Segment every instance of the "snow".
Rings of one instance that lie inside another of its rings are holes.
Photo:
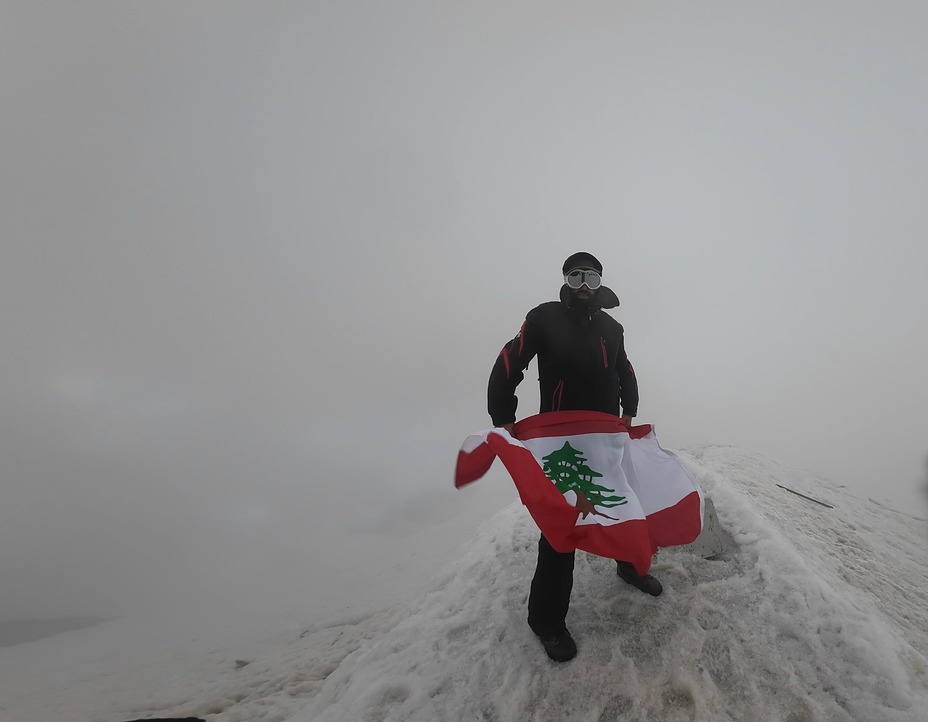
[[[677,549],[661,550],[652,569],[666,589],[659,599],[644,595],[618,580],[611,561],[578,552],[569,626],[580,647],[577,659],[559,666],[549,661],[525,623],[525,602],[536,554],[537,532],[524,509],[516,502],[486,521],[455,560],[420,565],[421,592],[385,607],[375,593],[352,613],[274,629],[271,619],[220,623],[204,619],[118,619],[39,640],[0,648],[0,722],[46,722],[59,719],[110,722],[153,716],[200,716],[212,722],[472,720],[731,720],[928,721],[928,526],[923,519],[854,495],[830,480],[782,467],[770,459],[730,447],[705,446],[677,453],[712,499],[731,545],[720,557],[709,561]],[[830,510],[779,488],[779,484],[834,506]]]

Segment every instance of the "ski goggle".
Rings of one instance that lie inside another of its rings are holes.
[[[600,288],[602,280],[601,276],[596,270],[575,269],[565,274],[564,279],[569,288],[576,290],[585,284],[589,289],[594,290]]]

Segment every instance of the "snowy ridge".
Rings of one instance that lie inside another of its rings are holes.
[[[653,566],[666,591],[655,600],[618,581],[612,561],[578,553],[569,625],[579,645],[579,657],[563,666],[550,662],[526,625],[525,601],[536,555],[537,530],[520,504],[509,505],[482,526],[461,557],[437,574],[432,588],[402,608],[373,611],[286,632],[235,647],[210,642],[191,651],[165,639],[161,656],[131,663],[120,649],[154,637],[151,632],[113,622],[31,644],[0,649],[0,722],[66,719],[112,722],[151,716],[200,716],[212,722],[372,722],[485,720],[510,721],[705,720],[923,722],[928,718],[928,533],[925,522],[852,495],[835,483],[784,468],[767,458],[726,447],[703,447],[678,454],[713,500],[722,525],[734,543],[718,560],[704,560],[676,549],[662,550]],[[830,510],[776,487],[778,483],[835,506]]]
[[[849,493],[843,486],[814,475],[799,475],[760,455],[745,453],[730,447],[703,447],[689,455],[691,469],[703,475],[699,482],[716,497],[736,490],[749,497],[751,507],[778,529],[786,544],[794,547],[806,565],[844,595],[860,594],[865,610],[873,603],[899,628],[909,643],[923,655],[928,657],[928,559],[924,556],[928,545],[928,522],[925,518],[903,514],[872,499],[862,499]],[[821,508],[779,489],[776,484],[787,486],[834,506],[833,510]],[[735,506],[726,504],[726,527],[732,529],[737,523],[730,513]]]

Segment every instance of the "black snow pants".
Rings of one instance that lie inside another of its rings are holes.
[[[537,564],[531,587],[528,604],[528,623],[532,630],[540,637],[552,636],[564,629],[572,589],[575,552],[562,553],[555,551],[543,535],[539,539]]]

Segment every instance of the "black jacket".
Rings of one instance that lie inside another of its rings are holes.
[[[529,312],[518,335],[503,347],[491,373],[488,386],[488,409],[494,425],[514,422],[518,400],[515,392],[532,357],[538,356],[540,395],[540,412],[564,410],[584,410],[599,411],[617,415],[636,416],[638,403],[638,387],[634,371],[624,350],[624,327],[601,309],[618,306],[618,299],[610,289],[602,286],[595,296],[596,306],[584,310],[571,305],[571,297],[566,286],[562,286],[559,301],[543,303]]]

